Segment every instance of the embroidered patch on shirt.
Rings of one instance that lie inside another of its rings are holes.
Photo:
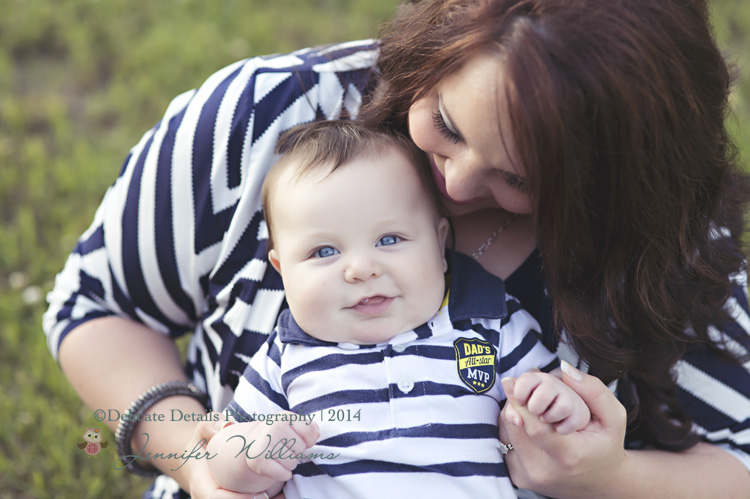
[[[457,367],[459,376],[464,383],[476,393],[479,394],[486,392],[494,385],[495,379],[495,368],[496,348],[487,341],[475,339],[460,338],[454,341],[454,347],[456,354]]]

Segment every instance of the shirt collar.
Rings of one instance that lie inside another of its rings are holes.
[[[503,280],[485,271],[477,261],[464,254],[449,250],[445,253],[448,260],[451,279],[449,301],[448,307],[450,316],[453,321],[475,318],[502,319],[507,316],[505,285]]]
[[[279,318],[278,329],[279,338],[282,343],[295,343],[310,346],[336,346],[340,343],[324,341],[313,337],[308,334],[299,326],[287,307],[281,314]]]
[[[448,305],[448,310],[451,321],[465,320],[475,318],[502,319],[507,315],[504,281],[484,270],[480,264],[466,255],[447,249],[446,254],[450,275],[450,289]],[[308,335],[300,327],[287,308],[280,315],[278,327],[280,342],[285,343],[296,343],[311,346],[338,346],[349,349],[362,348],[369,348],[373,345],[357,345],[323,341]],[[419,327],[414,331],[420,331]]]

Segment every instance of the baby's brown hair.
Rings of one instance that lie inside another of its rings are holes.
[[[293,178],[297,179],[303,175],[324,168],[328,169],[327,175],[361,155],[375,155],[387,148],[394,148],[404,154],[415,169],[438,215],[444,217],[444,210],[436,187],[429,171],[426,155],[407,137],[384,126],[374,126],[355,121],[339,120],[326,120],[299,125],[283,133],[277,142],[276,151],[281,156],[268,173],[263,184],[261,194],[262,205],[268,232],[267,251],[274,249],[272,205],[274,191],[281,174],[289,168],[293,168]]]

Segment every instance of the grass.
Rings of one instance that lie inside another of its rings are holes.
[[[86,428],[98,426],[90,409],[83,406],[49,354],[40,327],[43,299],[78,236],[86,229],[107,186],[113,181],[129,148],[160,117],[171,97],[200,84],[212,72],[243,57],[291,50],[315,44],[371,37],[397,0],[216,0],[209,2],[193,0],[104,0],[67,0],[56,2],[0,0],[0,105],[0,387],[0,499],[11,498],[92,497],[139,498],[146,481],[114,469],[114,437],[104,432],[111,445],[96,458],[89,458],[75,446]],[[746,48],[750,40],[750,4],[742,0],[714,0],[715,20],[719,42],[743,73],[732,96],[734,112],[729,124],[739,143],[746,164],[750,154],[750,76]]]
[[[128,149],[161,117],[171,97],[199,85],[209,74],[243,57],[292,50],[316,44],[370,37],[395,4],[395,0],[373,2],[368,0],[266,1],[255,0],[179,1],[69,0],[58,2],[0,0],[0,69],[0,381],[3,395],[0,399],[0,498],[29,499],[60,497],[95,498],[138,498],[148,482],[113,468],[115,456],[113,435],[104,432],[111,445],[93,459],[77,448],[85,428],[99,426],[90,410],[81,403],[49,354],[39,325],[45,307],[41,299],[79,236],[86,229],[107,186],[115,179]]]

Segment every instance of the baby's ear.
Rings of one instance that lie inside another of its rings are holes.
[[[445,249],[446,243],[449,227],[449,222],[447,218],[441,218],[438,223],[437,232],[439,245],[442,256],[443,264],[443,272],[446,272],[448,267],[447,261],[445,258]]]
[[[271,265],[275,268],[277,272],[281,273],[281,268],[280,263],[276,249],[271,249],[268,254],[268,258]]]

